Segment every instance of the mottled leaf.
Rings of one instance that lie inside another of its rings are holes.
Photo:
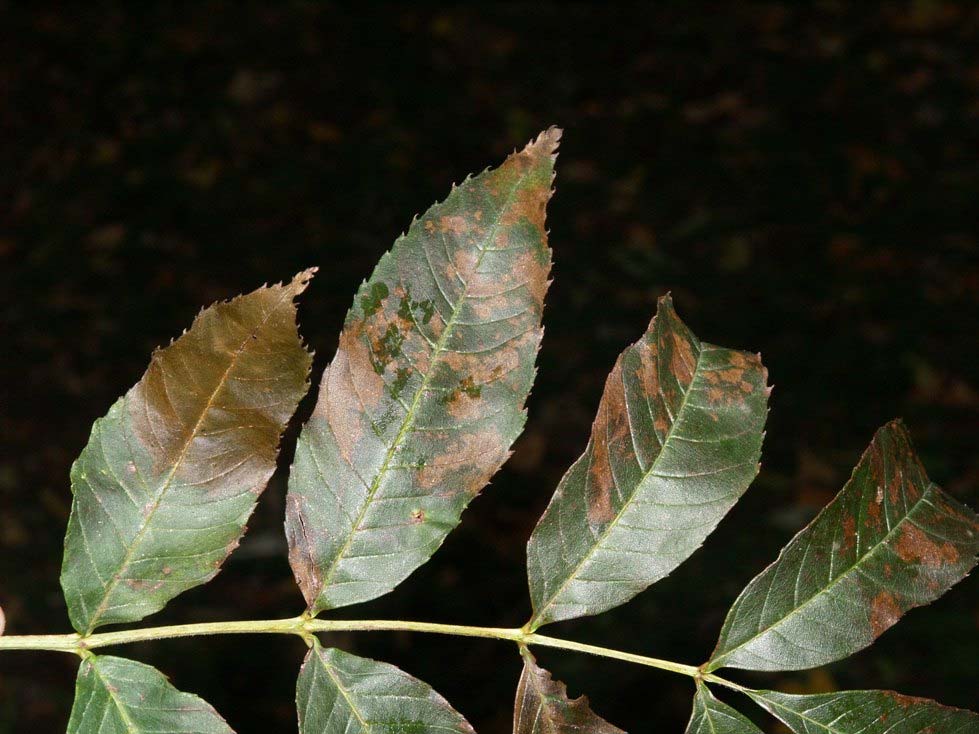
[[[730,609],[708,669],[726,666],[759,670],[787,670],[808,668],[841,659],[869,645],[911,608],[931,602],[964,577],[975,564],[979,545],[979,523],[973,511],[953,500],[929,480],[913,450],[905,427],[897,420],[879,429],[846,485],[834,500],[782,550],[776,561],[749,583]]]
[[[77,675],[75,700],[66,734],[233,734],[232,730],[215,710],[199,697],[179,691],[170,684],[162,673],[150,666],[122,658],[107,656],[91,656],[81,662]]]
[[[553,128],[498,168],[467,180],[417,220],[380,261],[370,279],[363,284],[347,317],[336,355],[323,376],[317,407],[300,435],[289,484],[286,525],[292,568],[312,613],[372,599],[389,591],[429,558],[459,521],[462,511],[506,459],[525,422],[524,404],[535,374],[534,362],[542,332],[540,321],[551,261],[543,219],[552,184],[554,153],[561,133]]]
[[[599,613],[622,604],[673,570],[692,554],[745,491],[757,473],[768,397],[767,373],[758,356],[701,343],[677,317],[669,296],[664,296],[645,335],[621,354],[607,381],[586,451],[566,473],[528,543],[528,572],[534,611],[531,630],[549,622]]]
[[[296,327],[294,298],[304,290],[313,271],[305,271],[287,285],[276,285],[209,307],[199,315],[190,329],[166,348],[156,351],[143,378],[93,426],[90,440],[71,470],[73,501],[66,539],[61,581],[74,629],[86,633],[101,625],[138,620],[162,608],[173,597],[212,578],[239,541],[246,522],[275,467],[280,435],[307,389],[311,356],[303,347]]]
[[[309,650],[299,675],[297,686],[297,706],[300,734],[423,734],[430,732],[474,734],[472,727],[449,703],[425,683],[388,664],[356,656],[337,649],[324,649],[317,643]]]
[[[849,691],[811,695],[794,695],[771,691],[749,691],[749,695],[763,707],[785,723],[795,734],[977,734],[979,730],[979,715],[966,710],[948,707],[927,699],[904,696],[892,691]]]
[[[686,734],[762,734],[760,729],[749,719],[733,708],[715,698],[708,687],[698,682],[696,694],[694,698],[692,715],[686,730]]]
[[[524,667],[518,685],[514,709],[513,734],[624,734],[621,730],[600,718],[590,709],[587,698],[583,696],[573,700],[568,698],[566,687],[562,682],[554,681],[549,672],[538,666],[533,656],[523,649]]]

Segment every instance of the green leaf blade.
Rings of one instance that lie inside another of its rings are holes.
[[[710,663],[709,671],[725,666],[759,670],[788,670],[808,668],[839,660],[869,645],[910,609],[932,602],[969,573],[979,552],[979,522],[971,510],[952,499],[931,483],[914,453],[906,428],[897,420],[880,428],[841,492],[816,518],[786,545],[775,562],[752,580],[731,607]]]
[[[162,608],[173,597],[212,578],[239,540],[254,506],[275,468],[279,437],[307,389],[311,356],[303,346],[296,327],[294,298],[304,290],[314,271],[306,271],[288,284],[269,286],[203,310],[190,329],[164,349],[156,351],[143,378],[94,425],[89,442],[70,470],[73,500],[66,538],[61,582],[73,627],[85,635],[101,625],[136,621]]]
[[[179,691],[170,684],[164,675],[154,668],[131,660],[108,656],[92,656],[81,662],[77,675],[75,699],[66,734],[178,734],[235,734],[214,708],[198,697]]]
[[[562,682],[553,680],[549,672],[538,666],[532,654],[524,648],[522,652],[524,666],[518,685],[514,708],[513,734],[625,734],[621,730],[602,719],[591,710],[587,698],[583,696],[573,700],[568,698],[566,687]]]
[[[672,571],[691,555],[742,495],[757,473],[768,401],[767,373],[758,356],[701,343],[677,316],[668,295],[660,300],[659,308],[645,335],[621,354],[608,379],[586,451],[567,472],[528,542],[528,575],[534,611],[530,629],[555,621],[596,614],[620,605]]]
[[[316,409],[301,433],[289,484],[286,525],[291,565],[312,613],[369,600],[388,592],[430,558],[457,523],[463,510],[502,464],[525,421],[524,403],[535,375],[534,362],[542,333],[541,318],[551,261],[543,219],[553,180],[554,154],[561,132],[552,128],[499,168],[466,180],[413,224],[380,261],[370,279],[363,284],[346,319],[336,355],[324,374]]]
[[[297,684],[297,706],[300,734],[423,734],[427,732],[475,734],[468,722],[428,685],[391,665],[353,655],[334,648],[324,649],[317,642],[309,651],[301,669]]]
[[[691,717],[686,730],[686,734],[762,734],[760,729],[749,719],[733,708],[715,698],[709,689],[703,683],[698,683]]]
[[[975,734],[979,731],[979,715],[967,710],[948,707],[927,699],[905,696],[889,691],[865,690],[809,695],[796,695],[770,691],[748,691],[749,695],[760,705],[782,721],[796,734]]]

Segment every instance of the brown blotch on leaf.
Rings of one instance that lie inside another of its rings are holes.
[[[314,559],[315,549],[315,541],[308,525],[303,505],[304,500],[300,495],[289,493],[287,497],[287,508],[286,531],[289,549],[288,556],[291,567],[301,591],[308,605],[312,606],[322,589],[322,579]]]
[[[870,607],[870,622],[872,635],[876,638],[899,620],[902,615],[903,611],[891,593],[887,591],[882,591],[873,598]]]
[[[855,521],[852,515],[848,514],[844,517],[843,524],[843,535],[841,545],[841,550],[846,553],[852,550],[855,546],[857,538],[856,535],[856,526]]]
[[[911,563],[917,563],[932,568],[938,568],[946,564],[956,563],[960,559],[960,554],[956,546],[949,542],[938,543],[930,538],[924,531],[907,522],[902,528],[900,536],[895,546],[895,550],[902,560]]]
[[[628,437],[628,426],[624,391],[621,372],[622,362],[620,357],[607,380],[606,387],[592,428],[591,457],[589,469],[588,500],[588,520],[593,525],[605,525],[616,516],[611,497],[616,487],[611,462],[622,458],[622,444]]]
[[[433,488],[446,484],[448,477],[452,475],[450,494],[477,494],[487,482],[500,461],[506,454],[506,449],[498,433],[488,430],[483,430],[471,433],[462,433],[439,454],[420,467],[417,474],[418,483],[425,488]]]

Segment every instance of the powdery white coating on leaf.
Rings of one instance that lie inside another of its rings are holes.
[[[297,706],[300,734],[422,734],[438,732],[442,734],[475,734],[469,723],[427,684],[388,664],[356,656],[334,648],[325,649],[316,642],[306,656],[297,683]]]
[[[706,685],[698,682],[693,704],[693,711],[686,730],[686,734],[762,734],[760,729],[749,719],[733,708],[715,698]]]
[[[347,316],[336,355],[324,373],[315,411],[300,435],[289,483],[286,525],[292,569],[312,613],[375,598],[391,590],[431,556],[459,521],[462,512],[503,463],[525,422],[524,404],[535,375],[534,363],[542,334],[541,317],[550,268],[545,219],[560,131],[553,128],[500,166],[465,181],[418,219],[380,260],[369,280],[362,285]]]
[[[75,699],[66,734],[194,734],[234,734],[233,730],[210,705],[198,697],[178,690],[169,683],[164,675],[154,668],[128,659],[108,656],[92,656],[81,662],[77,675]]]
[[[514,710],[513,734],[624,734],[623,731],[603,720],[590,709],[587,698],[583,696],[573,700],[568,698],[565,684],[553,680],[549,672],[538,666],[530,652],[523,649],[524,666],[517,689]]]
[[[607,381],[585,452],[566,473],[528,543],[528,576],[534,611],[531,630],[550,622],[596,614],[622,604],[676,568],[694,552],[745,491],[757,473],[770,389],[766,386],[767,373],[758,356],[701,343],[676,315],[670,296],[664,296],[644,336],[620,355]]]
[[[974,513],[931,484],[911,445],[906,428],[897,420],[879,429],[844,488],[818,516],[786,545],[775,562],[750,582],[731,607],[709,667],[710,671],[724,666],[761,670],[788,670],[808,668],[839,660],[869,645],[910,609],[933,601],[968,574],[979,552],[979,523]]]
[[[979,715],[966,710],[944,706],[931,700],[901,695],[890,691],[864,690],[811,695],[794,695],[771,691],[753,691],[747,692],[757,703],[781,720],[796,734],[976,734],[979,730]]]
[[[275,468],[280,435],[307,389],[311,356],[304,348],[297,330],[294,300],[306,287],[314,269],[298,274],[291,283],[265,287],[203,310],[190,329],[164,349],[156,351],[143,378],[94,425],[89,442],[71,469],[73,504],[66,537],[61,580],[72,624],[81,633],[105,624],[136,621],[162,608],[171,598],[212,578],[238,543],[257,500]]]

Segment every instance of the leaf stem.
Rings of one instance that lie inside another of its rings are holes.
[[[519,644],[556,648],[624,661],[710,681],[738,690],[743,688],[712,674],[702,675],[697,667],[627,652],[529,632],[519,628],[484,627],[400,620],[342,620],[310,619],[304,615],[288,619],[197,623],[106,632],[82,636],[75,633],[59,635],[20,635],[0,636],[0,650],[40,650],[66,652],[82,655],[95,648],[150,640],[223,634],[293,634],[304,637],[317,632],[382,631],[403,631],[506,640]]]

